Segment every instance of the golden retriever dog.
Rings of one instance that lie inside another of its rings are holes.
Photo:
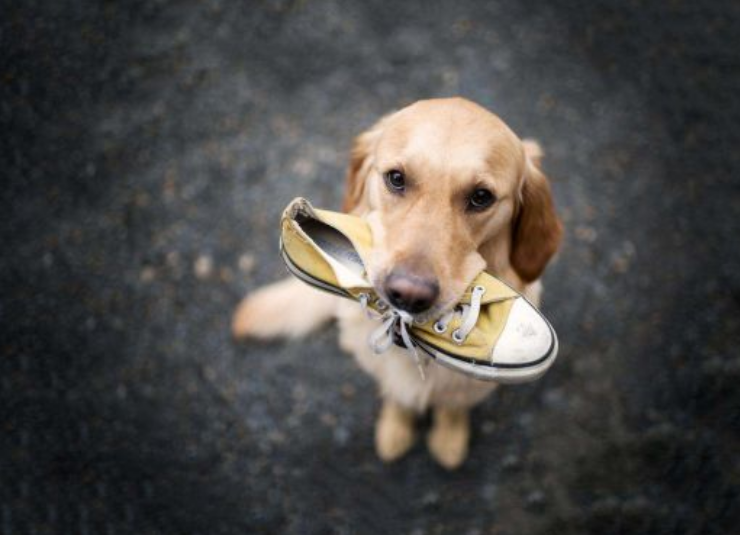
[[[387,116],[355,139],[347,174],[344,210],[364,218],[371,227],[375,243],[366,270],[378,293],[398,308],[404,309],[420,319],[437,316],[455,305],[473,277],[484,268],[502,279],[538,305],[541,292],[540,276],[561,242],[562,226],[555,210],[549,184],[540,167],[542,152],[536,142],[519,139],[497,116],[474,103],[461,98],[423,100]],[[428,450],[439,463],[450,470],[459,466],[467,456],[470,431],[469,410],[496,389],[495,383],[478,381],[429,362],[423,380],[413,359],[402,348],[393,346],[387,353],[375,355],[368,346],[368,337],[378,324],[367,318],[357,303],[321,293],[292,278],[265,287],[244,299],[234,314],[232,328],[236,338],[302,337],[334,317],[339,322],[340,344],[378,384],[383,403],[375,427],[375,448],[382,461],[390,462],[404,456],[416,439],[415,418],[428,409],[433,412],[433,423],[427,439]]]

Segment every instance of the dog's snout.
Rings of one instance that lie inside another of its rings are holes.
[[[392,306],[413,314],[420,313],[430,308],[439,295],[439,285],[436,279],[432,278],[419,277],[401,272],[394,271],[386,278],[384,286],[385,292]]]

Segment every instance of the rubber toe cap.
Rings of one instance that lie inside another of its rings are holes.
[[[548,323],[535,307],[522,298],[518,298],[513,305],[503,331],[493,350],[491,361],[493,365],[516,367],[532,365],[545,358],[554,350],[554,334]]]

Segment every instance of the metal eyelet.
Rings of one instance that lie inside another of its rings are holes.
[[[433,326],[433,330],[438,334],[441,334],[447,331],[447,325],[445,325],[438,321],[439,322],[435,322]]]
[[[485,293],[486,290],[484,286],[478,285],[477,284],[474,288],[474,291],[482,293]]]
[[[414,324],[420,326],[425,324],[427,322],[419,319],[417,319],[415,318],[413,321]]]
[[[376,302],[376,306],[379,311],[385,311],[388,307],[387,303],[384,302],[379,299]]]
[[[460,333],[459,328],[452,333],[452,339],[458,344],[462,344],[464,341],[464,339]]]

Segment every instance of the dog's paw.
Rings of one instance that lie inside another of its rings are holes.
[[[470,434],[469,416],[467,411],[453,411],[445,409],[436,409],[434,416],[434,423],[427,439],[427,446],[434,459],[443,467],[449,470],[453,470],[461,466],[467,457]]]
[[[290,278],[261,288],[243,300],[238,306],[232,318],[231,330],[236,339],[252,338],[265,340],[281,337],[293,338],[303,336],[316,329],[332,318],[336,307],[336,297],[318,291],[295,279]]]
[[[277,335],[271,332],[275,330],[265,321],[266,309],[269,311],[269,300],[259,293],[245,298],[240,303],[233,314],[231,327],[232,335],[237,339],[245,339],[250,338],[267,339]]]
[[[382,461],[391,462],[401,458],[413,446],[416,437],[414,416],[412,412],[386,400],[376,423],[375,436],[375,445],[377,454]]]

